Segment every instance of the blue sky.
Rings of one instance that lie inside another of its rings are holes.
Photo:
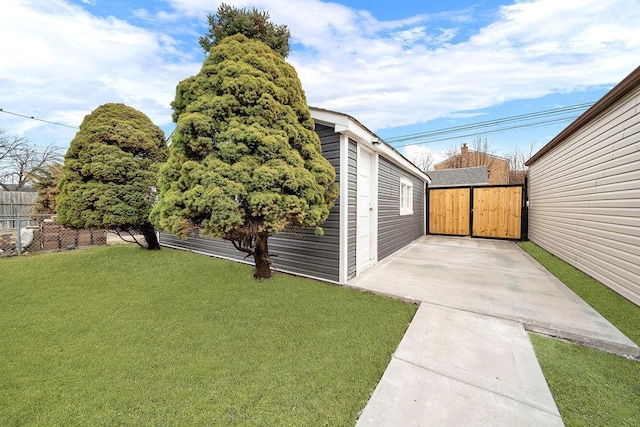
[[[535,0],[525,1],[459,0],[443,2],[396,0],[343,0],[331,2],[316,0],[276,0],[228,1],[231,5],[268,10],[273,22],[290,26],[293,48],[288,60],[298,71],[310,105],[348,113],[385,139],[539,111],[595,102],[640,64],[640,0]],[[220,2],[209,0],[5,0],[0,17],[0,46],[4,55],[0,72],[0,109],[76,127],[97,106],[107,102],[122,102],[143,111],[168,133],[173,129],[170,106],[178,81],[197,73],[205,56],[196,41],[206,30],[206,15],[215,11]],[[577,111],[558,124],[495,133],[489,127],[468,135],[422,145],[418,139],[395,144],[408,156],[427,150],[439,160],[446,149],[479,136],[488,140],[496,154],[503,155],[517,147],[528,152],[531,142],[539,149],[577,115]],[[0,127],[10,134],[24,136],[39,144],[53,143],[66,148],[76,130],[6,114],[0,114]]]

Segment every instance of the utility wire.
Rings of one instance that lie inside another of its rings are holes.
[[[50,121],[34,117],[35,116],[30,116],[8,111],[2,108],[0,108],[0,112],[20,117],[38,121],[54,125],[61,126],[74,129],[78,129],[78,127],[62,123]]]
[[[482,134],[498,133],[503,131],[523,128],[547,126],[548,125],[564,122],[569,120],[573,120],[580,115],[573,115],[575,116],[570,116],[543,121],[523,124],[482,131]],[[420,138],[416,138],[411,142],[407,142],[403,144],[394,144],[388,140],[384,140],[397,148],[412,145],[416,145],[432,143],[468,137],[477,136],[479,132],[472,132],[474,133],[461,134],[440,138],[432,139],[430,138],[426,141],[421,141]],[[409,137],[402,140],[405,141],[409,140]]]
[[[560,114],[573,113],[584,110],[594,104],[592,103],[586,103],[555,109],[547,110],[502,118],[488,121],[479,122],[471,124],[439,129],[415,134],[389,138],[384,141],[388,143],[393,143],[426,139],[428,140],[420,143],[425,143],[434,142],[468,136],[472,136],[477,133],[466,135],[457,135],[441,139],[431,140],[434,138],[443,135],[450,135],[454,133],[476,129],[482,129],[503,124],[513,123],[556,116]],[[569,116],[546,121],[532,122],[512,127],[507,127],[495,130],[486,130],[481,133],[494,133],[506,130],[518,128],[542,126],[576,118],[578,116]],[[396,145],[394,146],[403,146],[412,144]]]
[[[469,133],[460,135],[459,132],[481,129],[500,125],[556,116],[560,114],[564,114],[583,110],[593,105],[595,103],[585,103],[554,109],[544,110],[536,112],[513,116],[470,124],[451,127],[413,134],[385,139],[386,142],[396,147],[402,147],[410,145],[424,144],[444,141],[478,135],[478,132]],[[490,130],[483,130],[481,134],[497,133],[508,130],[523,128],[545,126],[558,123],[577,118],[579,116],[572,115],[553,119],[527,123]],[[51,121],[13,112],[0,108],[0,112],[45,123],[75,129],[79,127],[62,123]],[[454,135],[441,138],[438,136],[455,134]],[[405,142],[412,141],[402,144],[393,144],[400,142]]]

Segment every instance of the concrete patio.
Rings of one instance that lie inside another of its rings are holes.
[[[421,303],[420,307],[392,360],[358,422],[357,426],[496,425],[563,425],[562,421],[538,363],[526,331],[534,331],[566,339],[613,353],[638,357],[640,350],[636,345],[516,245],[508,241],[432,236],[426,236],[371,268],[349,283],[353,287]]]

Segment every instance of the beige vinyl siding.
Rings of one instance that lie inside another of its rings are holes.
[[[602,282],[635,303],[640,305],[640,86],[636,88],[578,129],[530,165],[529,192],[529,239],[540,246]]]

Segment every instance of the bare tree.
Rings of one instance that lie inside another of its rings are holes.
[[[3,129],[0,129],[0,168],[2,168],[4,159],[9,157],[9,155],[13,152],[25,142],[25,139],[7,135]],[[1,172],[4,169],[0,169]]]
[[[536,143],[535,141],[530,141],[528,151],[516,146],[512,151],[507,154],[507,158],[509,161],[510,169],[509,184],[523,184],[528,173],[528,167],[525,166],[525,162],[532,157]]]
[[[494,152],[488,139],[478,136],[473,139],[470,147],[464,142],[460,147],[455,146],[445,149],[445,155],[447,159],[442,163],[445,163],[447,169],[462,168],[482,166],[486,166],[490,168],[495,158]]]
[[[421,151],[413,153],[408,159],[421,170],[425,172],[433,170],[434,162],[434,158],[432,153],[427,151]]]
[[[32,176],[37,175],[38,171],[42,170],[50,163],[61,160],[60,148],[51,144],[47,146],[41,146],[30,144],[27,139],[7,135],[4,130],[0,130],[0,187],[6,191],[21,191],[30,180]]]

